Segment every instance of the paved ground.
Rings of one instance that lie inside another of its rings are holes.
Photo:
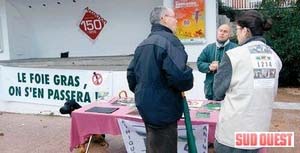
[[[69,117],[47,116],[43,115],[17,114],[0,112],[0,153],[69,153],[70,125],[71,121]],[[274,109],[272,119],[271,131],[295,131],[295,148],[269,148],[267,153],[300,153],[300,94],[299,88],[289,89],[285,88],[283,89],[279,89],[279,94],[275,101],[282,102],[274,104]],[[0,64],[7,65],[25,67],[50,67],[57,68],[58,65],[63,68],[74,68],[75,64],[80,69],[92,69],[115,70],[124,70],[131,56],[123,56],[125,57],[96,58],[92,57],[83,59],[85,60],[75,58],[65,59],[20,60],[16,61],[0,61]],[[93,143],[90,150],[90,153],[126,153],[125,147],[124,147],[121,136],[115,136],[107,135],[106,140],[110,145],[107,147],[103,147],[99,144]],[[189,63],[194,69],[195,67],[195,63]],[[78,150],[73,151],[78,153]]]
[[[1,153],[69,153],[69,139],[70,123],[71,121],[69,117],[46,116],[40,115],[31,115],[7,113],[0,113],[0,143]],[[300,152],[300,131],[299,133],[300,125],[300,110],[289,110],[275,109],[273,112],[271,131],[295,131],[295,148],[269,148],[267,152],[274,153],[296,153]],[[101,147],[101,145],[96,143],[91,144],[90,153],[126,153],[125,146],[123,145],[121,136],[115,136],[107,135],[106,140],[110,145],[107,147]],[[78,150],[73,151],[78,153]]]
[[[7,113],[0,113],[0,143],[1,153],[69,153],[70,125],[71,121],[69,117],[65,117],[36,115]],[[90,153],[126,153],[125,147],[123,144],[121,136],[115,136],[107,135],[106,140],[109,144],[109,147],[103,147],[99,144],[92,144],[90,151]]]

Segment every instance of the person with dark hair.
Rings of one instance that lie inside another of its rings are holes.
[[[156,7],[151,11],[150,20],[152,26],[150,35],[136,48],[134,56],[127,69],[127,79],[130,89],[135,95],[135,100],[136,106],[145,124],[146,130],[146,153],[177,153],[177,121],[181,118],[183,111],[183,97],[181,96],[181,92],[189,90],[193,87],[193,78],[192,69],[187,64],[187,58],[188,58],[183,45],[178,38],[174,35],[177,21],[173,10],[165,7]]]
[[[235,43],[231,42],[229,38],[230,38],[231,28],[228,24],[223,24],[218,27],[217,32],[217,41],[206,46],[203,50],[199,56],[197,60],[197,66],[199,71],[206,74],[206,77],[204,83],[204,90],[205,98],[209,100],[213,100],[213,88],[214,76],[218,69],[219,64],[225,52],[237,46]]]
[[[213,87],[216,100],[224,100],[221,106],[221,108],[215,134],[216,140],[214,146],[216,152],[219,153],[240,152],[255,153],[259,151],[259,147],[243,147],[235,146],[235,132],[267,132],[271,121],[272,109],[272,104],[277,93],[279,72],[281,70],[282,64],[280,59],[276,53],[267,45],[265,40],[262,36],[264,32],[270,29],[272,24],[270,20],[265,20],[261,14],[254,10],[243,12],[236,20],[237,36],[238,42],[240,46],[226,52],[223,58],[218,71],[215,76],[215,81]],[[271,73],[271,72],[275,74],[267,77],[262,77],[261,73]]]
[[[59,110],[61,114],[69,114],[71,117],[71,113],[75,110],[81,108],[81,104],[80,106],[74,99],[71,99],[64,103],[64,107],[63,105]]]

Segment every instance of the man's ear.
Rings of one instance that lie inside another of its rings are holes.
[[[160,22],[162,23],[166,23],[165,20],[165,18],[163,17],[159,18],[161,19]]]

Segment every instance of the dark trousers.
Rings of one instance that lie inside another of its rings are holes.
[[[163,127],[159,127],[147,124],[145,124],[146,130],[146,153],[177,153],[177,134],[178,136],[177,129],[177,122],[176,122],[169,125]]]
[[[259,151],[259,149],[252,150],[240,149],[227,146],[220,143],[216,140],[215,139],[214,148],[215,152],[218,153],[258,153]]]

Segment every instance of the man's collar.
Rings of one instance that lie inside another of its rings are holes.
[[[221,48],[226,46],[230,41],[229,39],[223,43],[219,43],[217,40],[216,43],[217,48]]]
[[[167,27],[163,25],[159,24],[153,24],[151,30],[151,32],[161,31],[165,31],[171,33],[173,33],[172,30],[171,30]]]

